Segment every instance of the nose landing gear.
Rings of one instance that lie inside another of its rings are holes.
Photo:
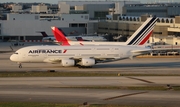
[[[19,66],[19,68],[22,68],[22,66],[21,62],[18,62]]]

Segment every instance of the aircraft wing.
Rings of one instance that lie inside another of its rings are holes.
[[[70,58],[46,58],[44,61],[44,62],[56,64],[57,63],[61,63],[63,59],[64,60],[76,60],[74,61],[78,62],[82,60],[82,58],[78,58],[72,57]],[[101,63],[110,62],[118,60],[128,59],[126,58],[116,58],[118,59],[110,58],[92,58],[95,59],[96,63]],[[90,57],[90,59],[91,59],[91,58]]]
[[[72,59],[78,61],[82,59],[78,58],[58,58],[60,56],[57,56],[57,58],[46,58],[44,61],[45,62],[52,63],[56,64],[54,63],[61,63],[63,59],[64,60],[71,60]]]
[[[135,53],[137,53],[146,54],[151,52],[153,50],[150,49],[148,50],[134,50],[130,52]]]
[[[47,58],[43,61],[45,62],[52,63],[60,63],[62,59],[58,58]]]
[[[15,51],[0,51],[0,53],[8,53],[13,52]]]
[[[14,52],[13,48],[10,46],[11,50],[9,51],[0,51],[0,53],[5,53]]]

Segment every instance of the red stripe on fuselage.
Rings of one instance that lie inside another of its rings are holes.
[[[140,43],[139,45],[142,45],[147,42],[147,41],[150,37],[153,31],[151,31]]]
[[[80,45],[84,46],[83,45],[85,44],[80,43]]]
[[[67,51],[68,50],[64,50],[63,53],[66,53]]]

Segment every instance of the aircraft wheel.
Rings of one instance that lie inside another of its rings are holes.
[[[92,66],[78,66],[78,68],[92,68]]]
[[[78,66],[78,68],[84,68],[82,66]]]

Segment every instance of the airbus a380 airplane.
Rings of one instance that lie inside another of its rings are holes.
[[[119,60],[130,58],[136,56],[147,53],[151,51],[151,49],[143,48],[144,47],[125,46],[113,45],[106,47],[108,46],[74,46],[60,46],[57,45],[53,46],[31,46],[22,48],[18,50],[12,55],[10,56],[10,60],[15,62],[22,63],[40,63],[44,62],[49,63],[55,63],[65,67],[71,66],[86,67],[84,68],[91,67],[96,64],[99,63],[114,61]]]
[[[76,45],[72,46],[68,46],[70,45],[67,41],[67,46],[31,46],[22,48],[18,50],[12,55],[11,54],[10,60],[13,61],[20,63],[36,63],[41,62],[56,63],[60,64],[65,67],[69,66],[90,67],[98,63],[107,62],[125,59],[140,55],[151,52],[151,49],[143,47],[129,46],[130,45],[140,45],[144,43],[150,35],[157,19],[155,18],[151,18],[147,20],[145,26],[141,26],[141,31],[135,32],[135,38],[131,40],[127,40],[129,41],[127,45],[122,45],[118,44],[118,45],[107,44],[107,43],[101,46],[100,45],[94,46],[90,45],[78,46]]]
[[[56,39],[56,41],[61,43],[61,45],[143,45],[147,42],[151,35],[155,25],[158,18],[154,17],[151,17],[147,19],[133,34],[126,42],[95,42],[79,41],[68,41],[68,40],[65,36],[64,32],[60,29],[60,30],[56,27],[51,27],[52,29],[52,31]]]

